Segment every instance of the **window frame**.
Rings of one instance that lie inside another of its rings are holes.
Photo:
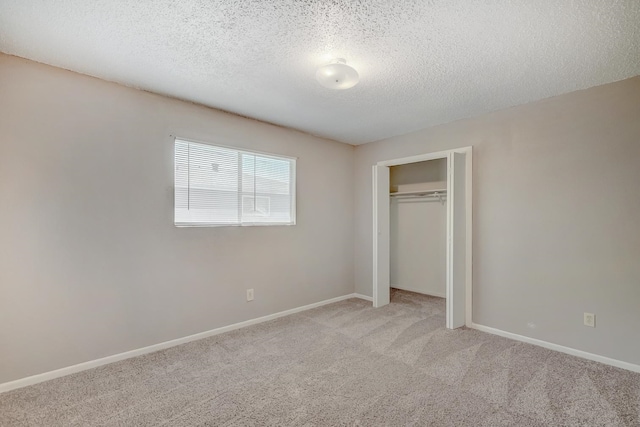
[[[177,136],[172,136],[173,152],[173,165],[173,223],[176,228],[187,228],[196,227],[201,228],[216,227],[242,227],[265,226],[293,226],[297,225],[297,193],[296,189],[297,173],[297,157],[277,154],[250,149],[242,148],[235,146],[185,138]],[[176,222],[176,162],[176,141],[203,145],[235,151],[240,155],[244,154],[289,161],[290,167],[290,199],[291,203],[290,212],[290,222],[285,223],[281,222],[251,222],[225,223],[193,222]]]

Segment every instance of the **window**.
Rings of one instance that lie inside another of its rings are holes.
[[[175,226],[272,225],[295,225],[295,159],[175,139]]]

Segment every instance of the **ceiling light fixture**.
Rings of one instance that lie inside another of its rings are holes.
[[[316,78],[321,85],[329,89],[340,90],[348,89],[356,85],[359,81],[359,76],[357,71],[353,68],[347,65],[345,60],[341,58],[337,58],[330,63],[319,68],[316,73]]]

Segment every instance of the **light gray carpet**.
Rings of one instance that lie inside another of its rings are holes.
[[[203,340],[6,393],[0,395],[0,426],[141,426],[146,425],[191,426],[197,425],[318,426],[350,425],[357,426],[640,426],[640,375],[469,329],[451,331],[444,329],[444,300],[396,290],[389,306],[374,310],[367,301],[352,299]]]

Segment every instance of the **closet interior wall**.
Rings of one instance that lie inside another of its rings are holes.
[[[442,200],[436,197],[391,197],[390,216],[390,279],[391,287],[444,298],[446,294],[446,210],[446,197]],[[433,160],[390,167],[390,193],[418,190],[446,189],[447,169],[446,159]]]

